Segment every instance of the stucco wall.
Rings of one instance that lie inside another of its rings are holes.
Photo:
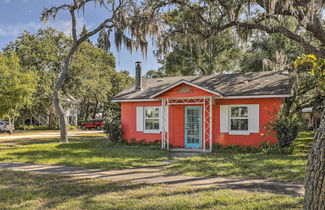
[[[274,144],[277,140],[275,134],[267,130],[265,127],[267,123],[276,119],[276,114],[279,110],[282,102],[282,98],[262,98],[258,99],[216,99],[213,108],[213,143],[217,143],[223,145],[230,145],[235,144],[243,146],[257,146],[266,141]],[[233,105],[236,104],[259,104],[260,126],[260,133],[252,133],[249,135],[230,135],[226,133],[220,133],[220,105]],[[145,139],[147,141],[152,141],[161,139],[161,134],[144,134],[146,133],[136,131],[136,106],[161,106],[161,102],[122,102],[122,116],[121,120],[123,132],[123,137],[129,140],[132,138],[139,140]],[[191,106],[190,104],[188,105],[171,105],[169,109],[169,132],[170,142],[173,146],[182,147],[184,146],[184,106]]]

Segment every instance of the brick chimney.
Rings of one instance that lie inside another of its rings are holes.
[[[138,91],[142,90],[142,79],[141,66],[141,62],[137,61],[136,63],[135,61],[135,77],[136,81],[135,86],[135,90]]]

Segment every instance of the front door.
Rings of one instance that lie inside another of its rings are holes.
[[[203,146],[201,146],[202,138],[202,110],[201,106],[186,106],[185,109],[185,147],[190,148],[199,148]]]

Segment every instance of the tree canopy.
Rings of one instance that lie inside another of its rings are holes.
[[[0,118],[8,118],[11,125],[13,124],[15,117],[19,116],[20,112],[18,112],[26,106],[30,106],[33,102],[33,98],[32,96],[36,89],[37,78],[36,74],[32,71],[25,72],[21,67],[19,62],[19,58],[13,53],[6,54],[0,53],[0,109]]]

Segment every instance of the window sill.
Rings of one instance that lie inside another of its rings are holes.
[[[152,134],[156,134],[160,133],[160,130],[144,130],[143,133]]]
[[[231,131],[230,130],[229,135],[250,135],[250,132],[248,131]]]

